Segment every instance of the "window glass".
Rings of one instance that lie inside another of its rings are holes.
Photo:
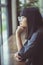
[[[1,44],[1,20],[0,22],[0,46]]]
[[[7,4],[7,0],[1,0],[1,4]]]
[[[2,7],[1,9],[2,15],[1,14],[2,18],[2,31],[3,39],[3,43],[6,41],[8,33],[7,35],[7,21],[8,23],[7,18],[7,11],[6,7]]]

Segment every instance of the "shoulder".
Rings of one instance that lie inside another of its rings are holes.
[[[38,43],[42,41],[43,41],[43,30],[41,29],[40,28],[37,32],[33,33],[33,34],[30,40],[31,43]]]

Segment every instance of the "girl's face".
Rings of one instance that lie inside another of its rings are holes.
[[[27,18],[23,16],[21,17],[20,26],[21,26],[25,28],[27,28]]]
[[[20,22],[20,27],[21,25],[24,29],[24,33],[26,39],[27,38],[28,32],[28,30],[27,19],[26,17],[22,16],[20,20],[20,18],[18,19]]]

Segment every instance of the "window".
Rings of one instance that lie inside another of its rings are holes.
[[[1,4],[7,4],[7,0],[1,0]]]
[[[4,44],[6,40],[7,40],[8,34],[8,17],[7,4],[7,0],[1,0],[0,3],[0,40],[2,43],[2,39]]]
[[[39,0],[39,6],[42,17],[43,17],[43,0]]]

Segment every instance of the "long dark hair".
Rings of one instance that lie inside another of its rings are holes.
[[[30,39],[33,33],[37,31],[39,28],[43,26],[42,17],[38,8],[34,7],[30,8],[27,8],[23,9],[20,15],[23,16],[27,17],[27,22],[28,28],[26,36],[26,39]]]

